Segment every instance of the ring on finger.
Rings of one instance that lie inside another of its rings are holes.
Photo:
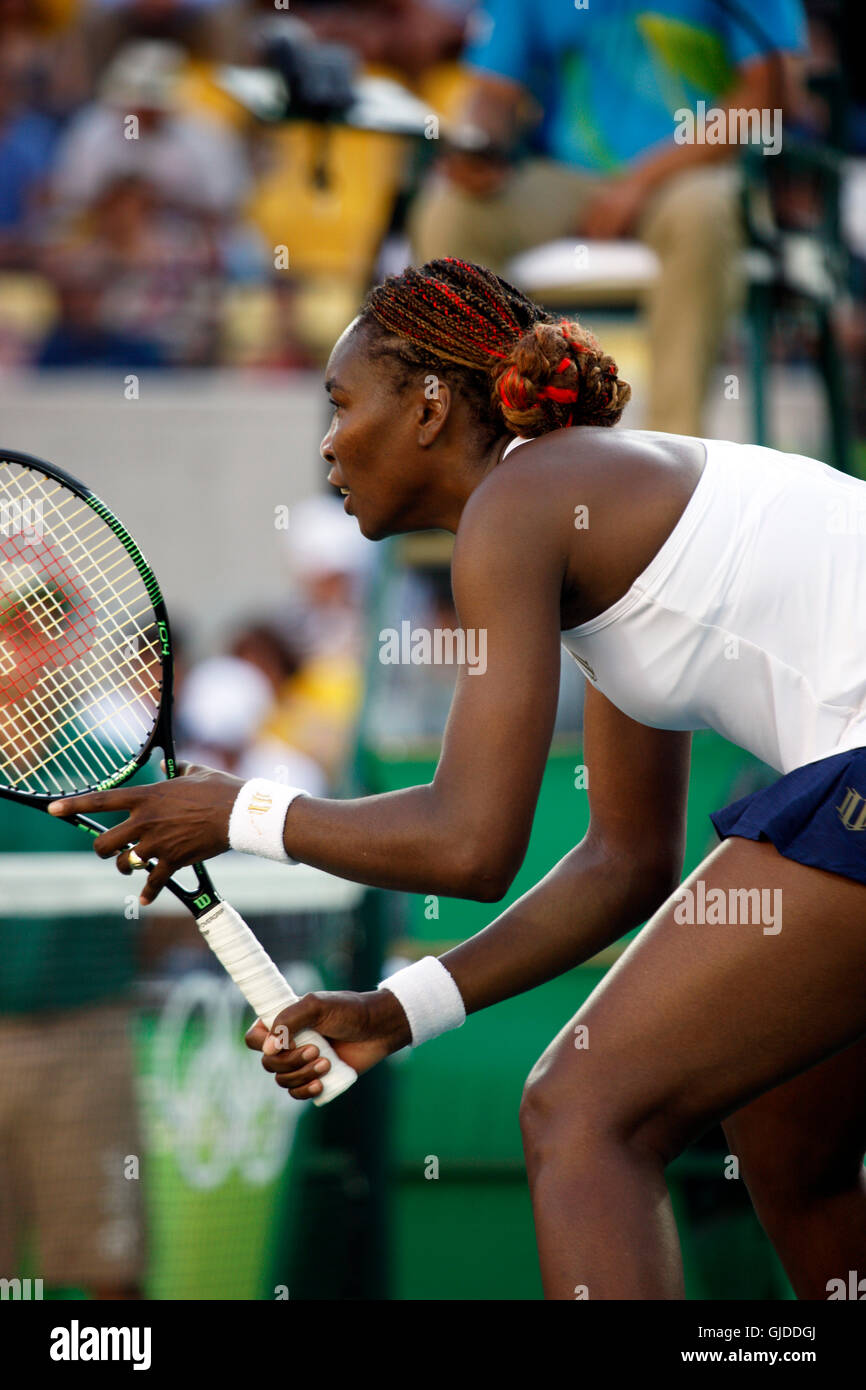
[[[129,850],[127,857],[130,865],[133,869],[142,869],[146,867],[146,863],[141,858],[134,848]]]

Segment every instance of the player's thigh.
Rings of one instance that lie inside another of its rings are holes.
[[[770,844],[731,837],[712,853],[656,913],[538,1063],[528,1085],[527,1110],[542,1118],[646,1143],[671,1157],[713,1123],[866,1034],[866,992],[862,987],[866,961],[866,885],[788,860]],[[763,889],[764,921],[730,921],[745,914],[740,891]]]
[[[800,1205],[847,1189],[862,1179],[863,1157],[866,1152],[866,1036],[789,1081],[770,1090],[727,1117],[723,1124],[732,1153],[739,1157],[742,1177],[759,1207]]]

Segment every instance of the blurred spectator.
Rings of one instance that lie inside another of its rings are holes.
[[[462,46],[468,5],[446,0],[368,0],[355,0],[332,3],[317,3],[313,0],[298,0],[292,7],[292,14],[308,23],[320,40],[347,44],[359,54],[365,63],[388,66],[413,79],[426,69],[458,55]]]
[[[53,121],[27,104],[24,95],[24,85],[7,52],[0,51],[0,268],[28,264],[34,232],[33,222],[49,179],[56,138],[56,127]]]
[[[316,362],[303,337],[298,320],[298,308],[300,288],[297,278],[285,273],[281,276],[255,286],[239,285],[231,288],[225,295],[220,359],[237,366],[286,370],[312,368]]]
[[[284,639],[304,654],[298,670],[284,683],[280,698],[264,727],[264,733],[305,752],[323,767],[332,786],[343,773],[362,697],[367,586],[374,550],[334,497],[315,496],[293,507],[288,535],[288,558],[295,598],[284,611],[280,631]]]
[[[326,779],[315,761],[279,738],[264,735],[262,729],[274,700],[273,685],[266,675],[252,663],[234,656],[220,656],[202,662],[192,668],[184,683],[178,703],[178,725],[182,735],[181,756],[188,761],[203,763],[246,779],[256,776],[265,776],[303,787],[313,795],[322,795],[326,788]]]
[[[476,75],[464,114],[491,142],[486,156],[450,155],[413,209],[414,254],[418,263],[439,255],[458,255],[501,269],[512,255],[545,241],[569,235],[594,240],[638,236],[659,254],[662,269],[647,304],[651,362],[649,428],[699,435],[704,394],[726,316],[738,294],[737,257],[741,236],[735,145],[674,141],[675,112],[705,100],[708,107],[776,110],[782,106],[781,51],[801,49],[805,30],[800,0],[768,0],[753,17],[709,0],[661,0],[649,15],[637,0],[626,0],[612,13],[608,7],[539,6],[534,0],[487,0],[465,58]],[[530,157],[514,162],[523,141],[528,143]]]
[[[843,346],[849,399],[855,430],[860,437],[866,432],[866,76],[860,56],[859,32],[862,27],[862,5],[856,0],[806,0],[809,29],[809,51],[804,63],[803,82],[796,110],[799,131],[820,147],[828,145],[846,156],[841,163],[841,229],[850,257],[851,299],[836,306],[836,319]],[[797,213],[796,226],[816,221],[814,203],[801,188],[793,190],[801,195],[792,209],[793,197],[786,199],[785,211]]]
[[[104,367],[122,369],[165,366],[165,360],[157,343],[135,336],[127,336],[104,323],[103,308],[105,287],[102,268],[99,263],[82,256],[78,259],[58,263],[53,276],[58,302],[58,318],[42,345],[37,357],[37,366],[54,368]]]
[[[0,50],[7,73],[13,73],[21,96],[32,109],[60,119],[87,98],[92,78],[92,68],[81,21],[81,6],[77,0],[0,0]]]
[[[321,495],[306,499],[292,508],[290,526],[287,536],[287,556],[291,574],[300,602],[300,620],[308,653],[317,656],[345,656],[354,661],[360,660],[364,642],[363,621],[366,584],[373,562],[374,544],[361,535],[356,522],[346,514],[336,496]]]
[[[168,39],[180,44],[191,53],[200,54],[235,62],[238,55],[234,50],[243,5],[236,0],[162,0],[90,0],[93,39],[102,58],[130,38]]]
[[[273,697],[278,698],[288,682],[298,673],[303,664],[304,654],[297,634],[293,635],[286,629],[280,632],[276,626],[265,621],[253,621],[241,627],[229,645],[229,655],[256,668],[269,682]]]
[[[234,217],[248,187],[248,171],[242,143],[236,134],[223,125],[187,114],[178,109],[179,82],[183,64],[183,51],[175,45],[162,41],[137,41],[120,49],[101,80],[98,99],[83,109],[73,121],[59,149],[53,190],[64,207],[76,209],[91,204],[111,180],[130,174],[146,179],[166,202],[191,213],[225,219]]]
[[[47,274],[57,283],[61,296],[61,322],[53,337],[69,343],[77,341],[75,329],[80,323],[81,305],[78,299],[69,300],[69,281],[79,290],[81,279],[94,293],[88,302],[85,338],[91,342],[94,328],[122,343],[141,344],[146,360],[140,365],[163,365],[207,362],[213,356],[219,306],[218,258],[215,245],[201,223],[161,204],[151,183],[134,176],[118,176],[105,184],[77,228],[48,250],[43,259]],[[44,365],[59,365],[45,361],[48,344],[41,355]]]

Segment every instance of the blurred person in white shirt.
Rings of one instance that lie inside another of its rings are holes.
[[[179,83],[185,58],[183,48],[164,40],[139,40],[124,45],[111,61],[100,82],[98,99],[83,108],[71,123],[58,148],[53,193],[63,207],[71,210],[91,204],[109,182],[133,174],[153,186],[167,203],[196,214],[225,219],[235,214],[248,190],[249,174],[243,143],[227,126],[179,110]]]
[[[181,689],[177,712],[180,755],[184,761],[199,763],[247,779],[260,776],[302,787],[312,795],[322,796],[327,790],[326,778],[320,766],[303,752],[264,731],[264,726],[273,704],[273,687],[266,675],[251,663],[232,656],[221,656],[205,660],[192,668]]]

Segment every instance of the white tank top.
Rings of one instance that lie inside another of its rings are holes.
[[[703,439],[707,462],[694,492],[673,531],[625,595],[599,616],[562,634],[562,642],[595,687],[628,716],[648,726],[674,730],[712,729],[783,773],[828,755],[866,744],[866,482],[850,478],[816,460],[763,447]]]

